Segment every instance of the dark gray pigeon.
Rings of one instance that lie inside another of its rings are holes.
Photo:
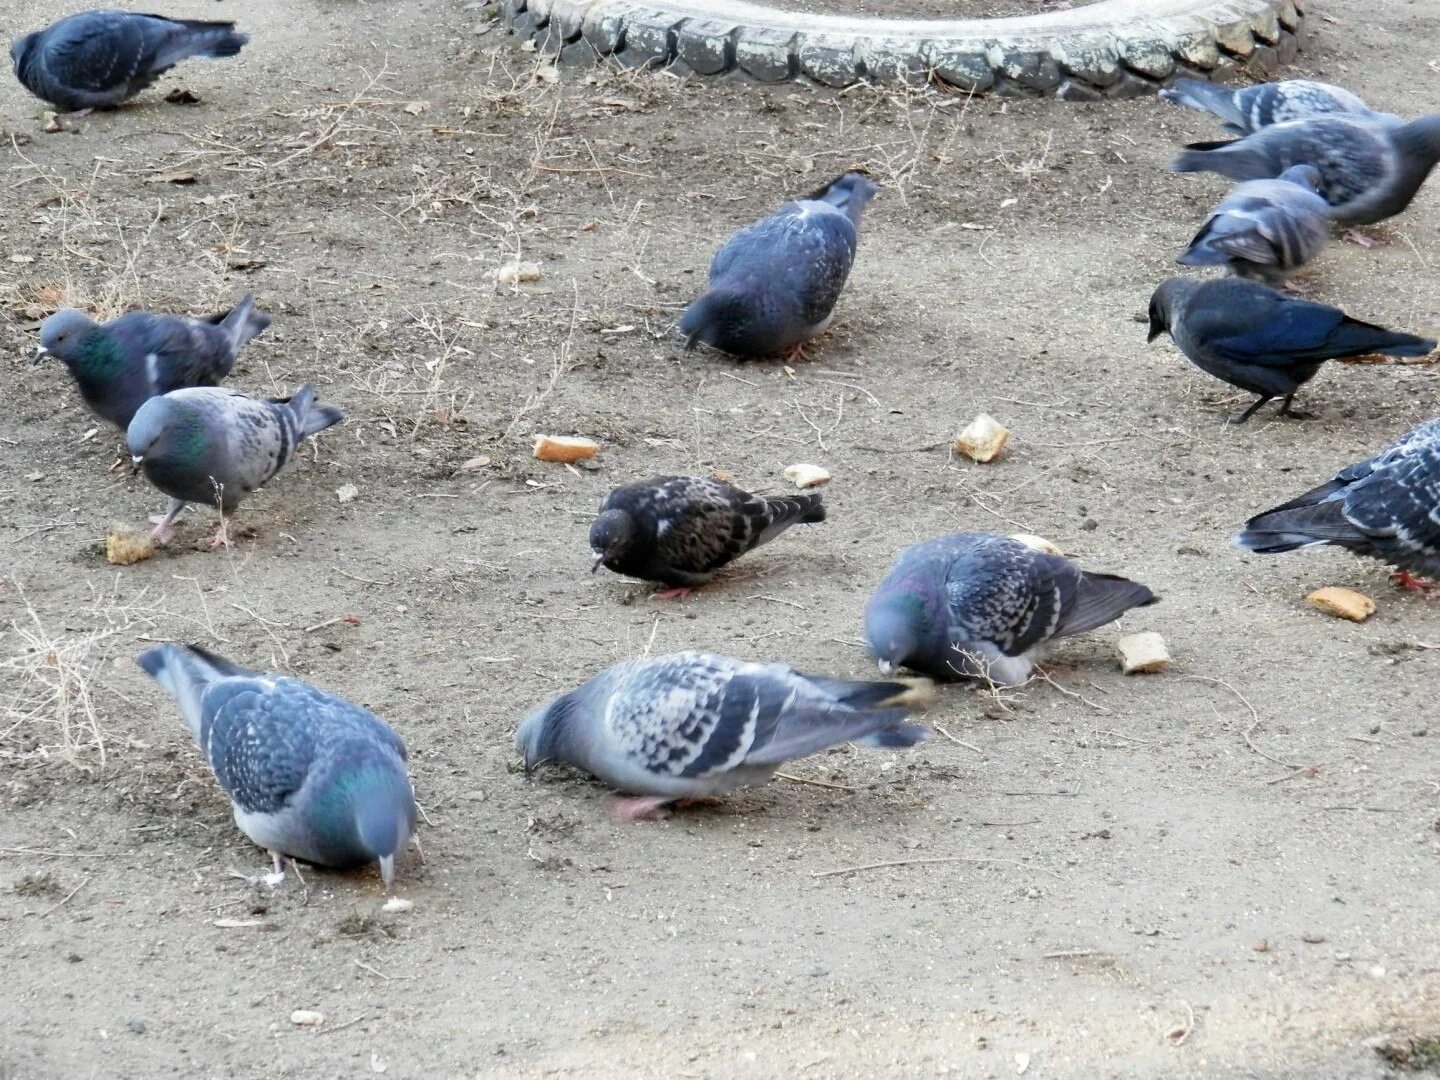
[[[1290,408],[1296,392],[1315,375],[1325,360],[1371,354],[1411,357],[1424,356],[1434,349],[1437,342],[1350,318],[1337,308],[1287,296],[1259,282],[1232,277],[1205,281],[1189,278],[1171,278],[1162,283],[1152,297],[1149,310],[1149,342],[1167,330],[1180,351],[1202,371],[1260,397],[1232,422],[1243,423],[1270,399],[1283,396],[1280,415],[1304,417]]]
[[[689,350],[697,341],[744,359],[782,354],[798,356],[804,343],[825,330],[852,267],[864,209],[879,189],[865,175],[850,171],[806,197],[787,204],[776,213],[736,233],[714,256],[709,272],[709,290],[688,306],[678,326]]]
[[[222,513],[218,532],[208,541],[214,546],[229,545],[226,519],[247,495],[268,481],[291,459],[301,441],[343,420],[345,415],[336,407],[315,404],[315,389],[307,383],[291,399],[255,399],[225,387],[184,388],[149,400],[137,411],[127,431],[127,442],[137,472],[142,470],[150,483],[172,499],[152,535],[162,542],[170,537],[170,525],[189,502],[217,506]]]
[[[15,76],[32,94],[64,110],[81,112],[113,106],[150,86],[159,76],[184,59],[195,57],[223,58],[236,55],[249,40],[245,34],[235,32],[234,23],[171,19],[160,16],[106,9],[73,14],[40,31],[24,35],[12,43],[11,54]]]
[[[183,716],[220,785],[231,799],[236,823],[248,838],[273,854],[276,885],[283,876],[283,855],[328,867],[345,868],[376,862],[387,887],[393,883],[396,857],[404,851],[414,831],[417,813],[404,743],[391,728],[368,710],[293,678],[250,671],[194,646],[163,644],[143,652],[136,660],[140,667],[176,698]]]
[[[1332,480],[1286,503],[1251,518],[1231,542],[1244,549],[1263,554],[1287,552],[1315,545],[1332,545],[1382,561],[1396,568],[1395,580],[1406,587],[1434,594],[1440,586],[1419,579],[1440,577],[1440,418],[1416,426],[1372,457],[1341,470]]]
[[[639,798],[619,801],[610,810],[619,821],[656,817],[667,802],[709,799],[743,787],[766,784],[783,763],[849,741],[884,747],[909,747],[925,738],[924,728],[904,721],[910,709],[924,693],[925,685],[914,681],[859,682],[802,675],[779,663],[752,663],[700,652],[684,653],[625,661],[609,668],[527,716],[515,735],[528,771],[546,760],[574,765]]]
[[[905,667],[938,679],[981,678],[1005,687],[1027,681],[1041,646],[1053,639],[1078,634],[1114,621],[1131,608],[1153,604],[1159,599],[1144,585],[1116,576],[1084,572],[1064,557],[1039,551],[1011,538],[989,534],[965,533],[944,535],[902,550],[867,604],[864,627],[866,639],[884,674]]]
[[[1312,80],[1288,80],[1238,88],[1190,78],[1176,78],[1170,86],[1160,91],[1160,97],[1173,103],[1212,113],[1223,121],[1225,130],[1242,136],[1278,123],[1332,115],[1346,115],[1403,125],[1401,117],[1374,111],[1358,96],[1340,87]]]
[[[1278,287],[1316,255],[1329,237],[1329,205],[1316,192],[1320,173],[1311,165],[1299,165],[1286,170],[1278,179],[1249,181],[1238,185],[1213,210],[1187,249],[1176,261],[1183,265],[1227,265],[1235,275],[1261,280]]]
[[[205,320],[133,311],[100,325],[73,307],[54,312],[41,326],[38,354],[57,356],[68,368],[91,411],[125,431],[141,405],[152,397],[186,387],[216,385],[228,375],[240,348],[270,325],[271,316],[255,308],[253,296],[246,296],[231,310]]]
[[[1234,180],[1244,181],[1278,177],[1292,165],[1312,164],[1322,176],[1318,191],[1331,206],[1331,219],[1344,224],[1373,224],[1402,212],[1410,203],[1440,158],[1440,112],[1404,125],[1346,116],[1333,116],[1275,124],[1238,140],[1192,144],[1170,164],[1175,172],[1215,172]]]
[[[826,516],[820,495],[766,496],[751,494],[715,478],[662,476],[625,485],[610,492],[590,530],[589,543],[596,558],[594,570],[603,565],[615,572],[672,586],[662,597],[682,597],[710,580],[719,569],[741,555],[775,538],[794,524],[823,522]]]

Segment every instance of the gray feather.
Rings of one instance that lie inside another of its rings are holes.
[[[1334,115],[1346,115],[1396,124],[1404,123],[1399,117],[1374,111],[1358,96],[1343,88],[1312,80],[1288,80],[1238,88],[1182,77],[1160,91],[1161,97],[1170,102],[1209,112],[1223,120],[1225,129],[1243,135],[1277,123]]]
[[[1329,236],[1329,205],[1315,192],[1319,173],[1310,166],[1296,166],[1277,179],[1249,181],[1238,185],[1211,213],[1185,252],[1175,261],[1185,265],[1228,265],[1232,273],[1280,286],[1319,252]]]

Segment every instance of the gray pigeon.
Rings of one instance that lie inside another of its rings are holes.
[[[736,233],[715,255],[709,270],[709,289],[686,309],[678,326],[689,350],[698,341],[743,359],[789,353],[791,359],[799,355],[804,343],[825,330],[852,267],[864,209],[879,189],[865,175],[850,171],[806,197],[787,204],[776,213]]]
[[[1240,181],[1275,178],[1294,165],[1312,164],[1322,175],[1318,190],[1331,206],[1331,219],[1344,224],[1371,224],[1393,217],[1408,206],[1440,158],[1440,112],[1412,122],[1398,125],[1346,116],[1332,116],[1275,124],[1238,140],[1191,144],[1169,166],[1176,172],[1213,172]]]
[[[246,34],[237,33],[232,22],[177,20],[159,16],[107,9],[81,12],[62,19],[43,30],[19,37],[10,48],[15,76],[32,94],[64,110],[81,112],[113,106],[150,86],[160,75],[188,57],[222,58],[236,55],[249,40]]]
[[[1437,342],[1353,319],[1337,308],[1287,296],[1263,284],[1242,278],[1229,277],[1205,281],[1189,278],[1171,278],[1162,283],[1152,296],[1149,311],[1150,341],[1167,331],[1183,354],[1200,369],[1236,387],[1260,396],[1233,423],[1243,423],[1268,401],[1283,395],[1279,414],[1304,418],[1290,409],[1294,396],[1326,360],[1376,353],[1412,357],[1427,355]]]
[[[1183,265],[1227,265],[1232,273],[1282,287],[1290,275],[1311,260],[1325,244],[1329,230],[1329,205],[1315,192],[1320,178],[1314,166],[1300,165],[1286,170],[1278,179],[1249,181],[1238,185],[1213,210],[1187,249],[1176,261]]]
[[[100,325],[73,307],[55,312],[42,323],[38,355],[54,355],[66,364],[90,410],[124,431],[141,405],[152,397],[187,387],[216,385],[228,375],[240,348],[270,325],[271,316],[255,308],[253,297],[247,295],[231,310],[205,320],[133,311]]]
[[[1159,599],[1147,587],[1121,577],[1084,572],[1064,557],[1035,550],[1014,539],[988,534],[949,534],[911,546],[900,553],[870,599],[865,615],[865,636],[884,674],[904,666],[937,679],[982,678],[1001,686],[1022,684],[1030,675],[1038,649],[1051,639],[1078,634],[1114,621],[1131,608],[1153,604]]]
[[[1403,125],[1401,117],[1374,111],[1358,96],[1340,87],[1312,80],[1290,80],[1237,88],[1189,78],[1176,78],[1170,86],[1160,91],[1160,96],[1170,102],[1212,113],[1223,121],[1225,130],[1242,136],[1278,123],[1330,115],[1346,115]]]
[[[1334,479],[1288,502],[1251,518],[1232,541],[1237,547],[1264,554],[1287,552],[1314,545],[1332,545],[1383,561],[1397,569],[1395,580],[1403,586],[1433,594],[1440,586],[1419,579],[1440,577],[1440,418],[1416,426],[1374,456],[1341,470]]]
[[[678,800],[702,800],[767,782],[783,763],[849,741],[884,747],[909,747],[925,737],[924,728],[904,721],[910,709],[923,695],[925,684],[913,681],[859,682],[802,675],[779,663],[752,663],[697,651],[620,662],[527,716],[515,735],[527,771],[548,760],[580,767],[625,792],[644,797],[616,803],[611,812],[619,821],[658,816],[663,805]]]
[[[143,652],[136,660],[140,667],[176,698],[183,716],[220,785],[232,801],[236,824],[247,837],[272,853],[278,878],[283,876],[282,855],[337,869],[377,862],[387,888],[393,883],[396,857],[404,850],[414,831],[417,810],[406,768],[407,752],[404,743],[390,727],[366,709],[293,678],[250,671],[195,646],[163,644]]]
[[[589,542],[596,559],[593,569],[603,565],[615,572],[672,586],[662,597],[682,597],[710,580],[721,566],[769,541],[796,523],[819,523],[826,518],[820,495],[766,496],[750,494],[718,479],[678,476],[662,476],[625,485],[610,492],[589,532]]]
[[[226,387],[183,388],[149,400],[137,411],[127,431],[127,442],[137,472],[143,470],[150,483],[172,499],[152,535],[161,542],[169,538],[171,523],[190,501],[215,506],[221,510],[220,530],[209,540],[212,546],[229,545],[226,518],[247,495],[271,479],[293,456],[301,440],[344,420],[344,414],[335,407],[315,404],[315,389],[307,383],[292,398],[266,400],[253,398]]]

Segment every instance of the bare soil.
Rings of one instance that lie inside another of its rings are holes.
[[[602,70],[553,71],[495,29],[492,10],[456,0],[257,0],[230,12],[255,36],[239,61],[185,64],[132,106],[44,133],[38,102],[0,80],[0,298],[5,396],[0,483],[0,1076],[32,1078],[129,1077],[1374,1077],[1397,1067],[1364,1041],[1389,1032],[1401,1049],[1440,1032],[1439,605],[1391,588],[1383,568],[1331,551],[1249,558],[1226,546],[1236,525],[1435,413],[1436,372],[1426,365],[1331,365],[1303,395],[1314,419],[1224,423],[1242,401],[1144,332],[1145,304],[1223,183],[1164,171],[1177,143],[1215,136],[1210,119],[1151,100],[1101,106],[744,86]],[[1147,582],[1164,602],[1056,650],[1048,682],[1001,695],[951,688],[927,719],[948,732],[907,754],[843,749],[794,765],[790,780],[652,825],[611,825],[596,782],[553,768],[526,782],[510,740],[529,707],[632,654],[700,647],[850,677],[874,671],[858,637],[863,600],[900,546],[954,529],[1039,532],[1088,566]],[[112,466],[121,440],[93,420],[56,364],[31,365],[36,320],[59,302],[206,313],[254,290],[276,322],[245,351],[231,384],[281,394],[310,379],[350,416],[241,510],[233,552],[195,550],[210,515],[192,514],[172,548],[130,567],[107,566],[100,541],[113,522],[139,526],[164,500]],[[426,821],[397,889],[415,908],[389,915],[377,875],[313,870],[270,893],[228,875],[261,869],[166,695],[132,665],[146,642],[176,638],[306,678],[374,708],[407,738]],[[835,327],[793,369],[680,351],[669,328],[724,238],[793,194],[857,165],[882,184]],[[830,521],[786,535],[683,604],[651,600],[649,587],[588,571],[587,522],[610,486],[650,473],[723,469],[754,488],[777,488],[797,460],[830,468]],[[1311,14],[1319,35],[1298,71],[1355,86],[1376,106],[1412,115],[1433,109],[1439,12],[1430,2],[1333,0]],[[1305,276],[1315,295],[1371,320],[1432,334],[1439,330],[1440,187],[1433,183],[1373,250],[1337,241]],[[950,458],[947,440],[983,410],[1016,432],[1009,455],[984,468]],[[1113,641],[1143,628],[1164,634],[1177,660],[1165,675],[1122,678]],[[537,432],[590,435],[605,445],[593,468],[570,470],[530,458]],[[1323,617],[1302,598],[1331,583],[1369,592],[1380,610],[1360,626]],[[539,281],[497,287],[488,275],[514,258],[539,263]],[[11,28],[46,24],[61,6],[20,0]],[[176,0],[168,14],[215,18],[216,5]],[[325,1014],[319,1030],[291,1025],[297,1008]],[[199,105],[163,103],[176,86],[199,93]]]

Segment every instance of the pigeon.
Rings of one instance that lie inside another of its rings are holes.
[[[925,738],[925,728],[904,721],[912,706],[920,702],[928,685],[922,681],[852,681],[803,675],[780,663],[755,663],[695,651],[629,660],[610,667],[525,717],[515,736],[528,773],[541,762],[553,761],[577,766],[637,798],[613,803],[611,813],[618,821],[660,817],[662,807],[674,801],[705,801],[739,788],[766,784],[783,763],[849,741],[880,747],[909,747]]]
[[[291,399],[256,399],[229,388],[201,387],[181,389],[150,399],[137,411],[127,430],[127,441],[136,473],[143,470],[148,482],[172,498],[166,513],[158,522],[152,536],[162,542],[170,538],[172,522],[190,501],[215,506],[222,512],[219,530],[209,541],[212,546],[229,546],[226,518],[248,494],[268,481],[291,459],[301,440],[344,420],[344,414],[335,407],[315,404],[315,389],[307,383]]]
[[[1312,165],[1290,167],[1277,179],[1247,181],[1236,186],[1213,210],[1187,249],[1175,262],[1184,265],[1227,265],[1233,274],[1257,279],[1280,288],[1291,274],[1313,259],[1328,239],[1329,205],[1315,192],[1321,175]]]
[[[860,172],[848,172],[808,196],[786,204],[778,212],[738,232],[716,253],[709,269],[709,290],[689,305],[678,324],[689,350],[699,341],[742,359],[789,353],[791,359],[801,355],[802,344],[826,330],[852,266],[863,212],[879,188]]]
[[[1358,96],[1340,87],[1312,80],[1290,80],[1236,88],[1190,78],[1176,78],[1170,86],[1160,91],[1160,96],[1169,102],[1212,113],[1223,121],[1225,130],[1240,135],[1246,135],[1274,124],[1331,115],[1347,115],[1399,125],[1404,122],[1399,116],[1374,111]]]
[[[406,767],[408,751],[394,730],[368,710],[293,678],[251,671],[197,647],[165,643],[139,654],[137,664],[175,697],[186,722],[222,789],[230,797],[237,826],[252,841],[271,852],[277,871],[270,884],[283,880],[283,855],[328,867],[347,868],[377,862],[387,889],[393,884],[396,856],[404,850],[415,829],[417,809]]]
[[[1212,171],[1237,181],[1275,178],[1294,165],[1312,164],[1321,175],[1318,191],[1330,205],[1332,219],[1343,224],[1372,224],[1398,214],[1408,206],[1440,158],[1440,112],[1403,125],[1347,116],[1329,116],[1274,124],[1237,140],[1191,144],[1169,166],[1176,172]]]
[[[1440,418],[1416,426],[1370,458],[1342,469],[1333,479],[1288,502],[1250,518],[1245,529],[1232,538],[1233,545],[1260,554],[1282,553],[1316,545],[1335,545],[1396,567],[1395,581],[1405,587],[1435,595],[1439,587],[1427,580],[1440,576]]]
[[[589,544],[596,558],[591,572],[603,565],[615,572],[672,586],[661,598],[679,598],[709,581],[719,569],[741,555],[775,538],[796,523],[820,523],[827,518],[820,495],[768,496],[750,494],[718,479],[680,476],[663,476],[618,487],[607,496],[589,533]]]
[[[152,397],[189,386],[215,386],[228,375],[240,348],[270,325],[271,316],[255,308],[253,296],[246,296],[231,310],[204,320],[134,311],[99,325],[79,310],[68,308],[55,312],[42,323],[37,356],[54,355],[64,363],[75,380],[88,407],[100,417],[124,431],[141,405]]]
[[[1298,389],[1310,380],[1325,360],[1377,353],[1405,357],[1424,356],[1434,349],[1437,342],[1352,319],[1337,308],[1287,296],[1261,283],[1236,277],[1205,281],[1188,278],[1169,278],[1153,293],[1149,309],[1149,342],[1167,330],[1181,352],[1200,369],[1236,387],[1260,396],[1233,423],[1244,423],[1270,399],[1284,396],[1278,414],[1303,418],[1305,414],[1292,411],[1291,404]]]
[[[1002,686],[1018,685],[1029,679],[1038,649],[1048,640],[1078,634],[1114,621],[1131,608],[1153,604],[1160,599],[1147,587],[1119,576],[1084,572],[1064,557],[1031,548],[1017,539],[981,533],[947,534],[906,548],[899,554],[867,605],[864,622],[866,641],[885,675],[903,666],[940,680],[980,678]]]
[[[71,15],[40,31],[23,35],[12,44],[11,55],[15,76],[31,93],[63,110],[85,113],[93,109],[111,107],[149,87],[158,77],[179,62],[193,56],[220,58],[237,55],[249,38],[235,31],[233,22],[182,20],[110,9],[87,11]]]

